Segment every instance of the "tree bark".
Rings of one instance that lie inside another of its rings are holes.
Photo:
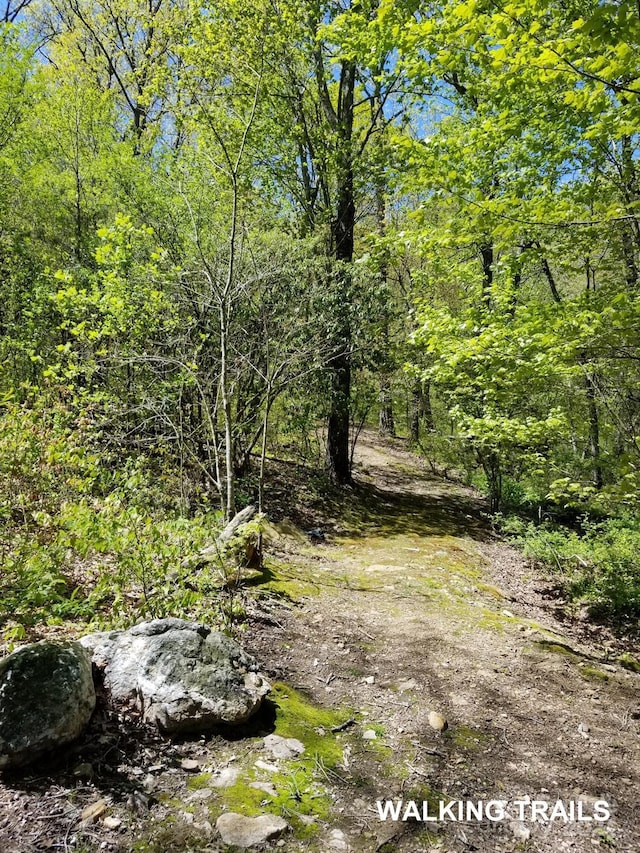
[[[353,63],[345,62],[342,69],[336,115],[339,152],[337,207],[335,216],[331,224],[332,249],[336,264],[334,276],[334,299],[333,304],[335,331],[333,354],[328,365],[331,379],[330,390],[331,397],[327,439],[327,468],[332,479],[339,484],[349,483],[351,479],[349,436],[351,381],[351,356],[352,334],[349,308],[351,304],[351,265],[353,261],[355,218],[355,207],[352,140],[354,108],[355,68]]]

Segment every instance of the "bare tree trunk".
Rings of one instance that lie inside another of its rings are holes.
[[[351,355],[352,333],[349,312],[351,301],[351,265],[353,260],[355,217],[354,175],[351,149],[354,111],[355,65],[351,62],[344,62],[342,69],[336,118],[339,138],[338,199],[336,214],[331,226],[331,234],[336,267],[334,279],[335,349],[328,365],[331,377],[331,395],[327,439],[327,467],[332,478],[339,484],[349,483],[351,479],[349,439],[351,380]]]
[[[603,485],[603,472],[601,464],[600,435],[600,430],[599,415],[596,400],[596,389],[593,377],[589,372],[585,372],[585,387],[587,399],[589,434],[589,455],[594,465],[592,475],[593,483],[596,489],[601,489]]]
[[[491,307],[491,289],[493,281],[494,247],[492,243],[485,243],[480,246],[480,252],[482,264],[483,277],[482,284],[482,299],[483,303],[487,308]]]
[[[420,380],[416,379],[411,391],[410,406],[410,420],[409,425],[411,443],[418,444],[420,440],[420,423],[422,411],[422,385]]]
[[[390,379],[387,373],[383,373],[380,378],[380,382],[379,399],[380,403],[379,420],[379,433],[384,436],[395,437],[395,424],[393,410],[393,404]]]

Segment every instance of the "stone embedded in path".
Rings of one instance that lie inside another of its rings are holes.
[[[432,728],[438,731],[445,731],[448,727],[448,722],[442,715],[434,711],[430,711],[428,718],[428,722],[431,727]]]
[[[227,767],[222,769],[212,776],[208,783],[212,786],[220,788],[231,787],[237,782],[240,774],[240,769],[236,767]]]
[[[244,849],[261,845],[280,836],[290,828],[287,822],[282,818],[274,815],[266,814],[251,818],[235,813],[225,813],[219,817],[216,823],[216,827],[221,836],[224,843]]]
[[[333,829],[330,833],[328,838],[326,841],[326,845],[328,849],[337,853],[346,853],[350,848],[346,836],[342,830],[338,829]]]
[[[92,675],[90,656],[78,642],[55,643],[47,641],[23,647],[0,661],[0,769],[23,766],[37,759],[47,752],[73,741],[83,732],[94,710],[96,698]]]
[[[274,734],[264,737],[264,746],[273,758],[286,759],[293,758],[303,753],[305,749],[304,745],[298,740],[294,738],[284,738]]]
[[[115,707],[130,706],[140,711],[145,722],[155,724],[163,731],[171,734],[204,732],[221,724],[241,724],[258,710],[270,686],[256,671],[256,662],[228,637],[196,623],[173,618],[165,618],[142,623],[126,631],[105,632],[84,637],[80,642],[93,652],[93,663],[102,673],[110,704]]]

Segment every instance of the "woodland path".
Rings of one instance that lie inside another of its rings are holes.
[[[273,683],[272,699],[247,730],[176,743],[100,709],[82,739],[52,763],[32,767],[24,777],[0,779],[0,853],[237,853],[222,843],[214,825],[222,811],[284,814],[293,830],[267,846],[293,853],[417,853],[421,851],[499,853],[584,853],[600,848],[632,853],[640,852],[640,828],[637,821],[640,787],[640,677],[615,661],[622,647],[612,636],[566,617],[545,580],[493,532],[477,493],[437,477],[400,441],[384,441],[365,433],[357,446],[355,487],[339,491],[318,488],[308,470],[285,463],[285,487],[268,495],[267,510],[280,521],[267,549],[267,571],[256,584],[238,593],[250,618],[239,640],[255,655]],[[439,800],[514,800],[528,797],[548,803],[582,801],[584,816],[591,816],[596,799],[608,802],[612,816],[608,822],[460,822],[380,821],[377,800],[428,800],[437,811]],[[306,753],[289,759],[272,759],[263,738],[273,733],[303,740]],[[303,531],[317,526],[325,532],[325,540],[313,545]],[[435,711],[448,721],[447,731],[436,731],[428,720]],[[100,817],[82,821],[98,807]],[[282,518],[289,512],[297,525]]]
[[[363,435],[356,450],[357,516],[324,518],[333,531],[322,544],[310,547],[298,542],[286,559],[296,569],[291,578],[293,605],[277,612],[277,624],[263,625],[248,638],[259,658],[278,662],[276,674],[324,704],[357,708],[359,736],[367,729],[375,731],[377,740],[350,747],[348,778],[334,789],[333,825],[341,828],[352,850],[543,851],[640,850],[640,830],[637,819],[640,802],[640,676],[615,664],[615,640],[569,619],[558,620],[545,583],[519,554],[494,535],[483,514],[483,505],[473,491],[438,478],[399,441],[382,442],[372,434]],[[478,822],[433,824],[380,822],[375,800],[391,798],[420,799],[428,793],[448,799],[534,799],[550,803],[583,801],[584,816],[592,814],[595,800],[606,800],[613,815],[608,822]],[[445,716],[449,729],[441,734],[429,725],[430,710]]]

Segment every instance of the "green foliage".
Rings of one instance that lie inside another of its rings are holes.
[[[3,467],[0,492],[0,508],[3,536],[2,564],[3,586],[0,596],[0,624],[8,625],[8,635],[20,637],[19,627],[70,620],[108,625],[126,625],[144,616],[181,615],[215,623],[224,622],[217,578],[205,572],[194,579],[182,565],[183,559],[209,542],[219,526],[219,515],[204,511],[188,518],[176,511],[164,491],[176,492],[175,476],[158,475],[151,461],[139,456],[109,471],[98,454],[89,449],[94,438],[84,418],[75,418],[69,410],[36,397],[29,406],[7,403],[0,421],[0,463]]]
[[[570,599],[587,605],[592,615],[619,623],[636,630],[640,627],[640,524],[636,518],[612,519],[602,522],[583,521],[579,531],[548,525],[536,525],[511,518],[503,522],[503,528],[522,548],[525,555],[542,563],[552,571]]]
[[[0,395],[0,520],[3,525],[4,610],[24,621],[89,617],[109,604],[117,621],[134,613],[197,612],[212,590],[205,571],[190,579],[181,568],[181,557],[213,538],[214,503],[230,515],[245,496],[235,483],[259,450],[322,460],[327,415],[332,425],[334,475],[349,434],[393,401],[395,424],[425,450],[434,469],[456,469],[500,506],[636,517],[640,482],[640,136],[640,29],[636,7],[628,1],[575,4],[446,0],[427,9],[411,0],[375,3],[243,2],[146,4],[135,0],[98,1],[85,9],[64,0],[54,8],[25,6],[20,26],[0,27]],[[614,600],[613,575],[598,568],[589,584]],[[624,588],[633,589],[633,572],[620,557]],[[50,61],[41,62],[30,46],[45,43]]]

